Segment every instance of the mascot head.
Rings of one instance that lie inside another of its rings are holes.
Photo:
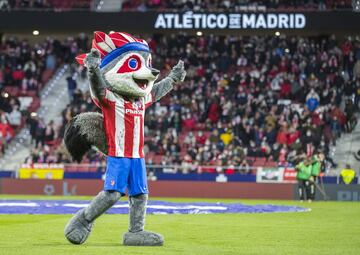
[[[99,66],[102,74],[107,82],[108,89],[117,94],[134,97],[142,97],[149,94],[159,73],[157,69],[152,68],[152,61],[149,47],[146,41],[141,39],[138,39],[126,33],[120,32],[113,32],[107,35],[103,32],[95,31],[92,43],[92,48],[98,50],[101,57],[101,61]],[[85,65],[84,61],[87,55],[88,54],[83,54],[76,57],[76,59],[81,65]]]

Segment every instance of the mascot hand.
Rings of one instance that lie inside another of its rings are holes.
[[[100,64],[101,60],[99,51],[95,49],[92,49],[90,53],[87,56],[84,62],[85,62],[86,67],[90,69],[94,69],[98,67]]]
[[[186,72],[184,68],[184,62],[181,60],[179,60],[179,61],[172,69],[169,74],[169,77],[173,79],[175,83],[182,82],[184,81],[186,74]]]

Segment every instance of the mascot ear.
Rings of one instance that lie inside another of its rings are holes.
[[[84,64],[85,59],[87,56],[87,54],[82,54],[77,56],[75,57],[77,58],[75,58],[77,62],[81,65],[84,65],[85,67],[85,62]]]

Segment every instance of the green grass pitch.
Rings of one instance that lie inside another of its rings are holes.
[[[213,254],[219,255],[250,254],[308,254],[314,255],[328,254],[356,255],[360,254],[360,202],[327,202],[301,203],[293,201],[202,199],[165,199],[169,201],[202,201],[241,202],[247,204],[257,204],[264,203],[269,204],[296,205],[311,208],[311,212],[291,213],[245,214],[176,215],[147,215],[147,229],[162,233],[165,238],[165,245],[161,247],[126,247],[121,245],[122,235],[127,229],[128,219],[127,215],[104,215],[97,220],[92,233],[85,244],[76,246],[69,243],[64,239],[63,230],[71,215],[0,215],[0,255],[68,255],[72,254],[81,255],[92,255],[113,254],[120,255],[157,254],[161,255],[190,254],[202,255]],[[0,199],[51,199],[50,197],[30,196],[11,196],[1,195]],[[71,197],[71,199],[91,199],[88,197]],[[51,197],[55,199],[61,199],[61,197]]]

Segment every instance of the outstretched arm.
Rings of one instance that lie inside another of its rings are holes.
[[[90,90],[91,96],[95,99],[101,104],[102,100],[105,96],[106,81],[105,80],[102,76],[101,72],[100,71],[99,65],[101,61],[100,54],[96,49],[92,49],[89,55],[86,57],[85,62],[85,66],[86,66],[88,70],[88,74],[90,82]]]
[[[186,72],[184,68],[184,63],[181,59],[172,69],[167,77],[156,83],[155,83],[151,92],[154,96],[153,101],[157,101],[159,100],[169,92],[173,89],[173,85],[180,82],[184,81],[186,74]]]

